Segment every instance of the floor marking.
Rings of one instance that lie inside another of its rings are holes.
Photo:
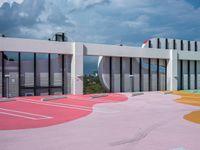
[[[0,108],[0,110],[3,110],[1,111],[0,112],[1,114],[5,114],[9,115],[14,116],[25,118],[35,120],[49,119],[53,118],[53,117],[41,115],[40,114],[36,114],[20,111],[10,109]],[[24,116],[26,115],[31,115],[29,116]],[[31,116],[33,117],[30,117]]]
[[[30,100],[24,100],[26,99],[22,100],[18,99],[20,100],[16,100],[22,102],[23,102],[36,104],[49,106],[58,107],[67,108],[71,109],[75,109],[87,111],[92,111],[91,107],[90,109],[88,108],[82,108],[74,106],[70,106],[57,104],[52,104],[48,102],[45,103],[40,101]]]
[[[4,112],[0,112],[0,114],[3,114],[12,116],[24,118],[34,120],[41,120],[39,119],[38,119],[30,117],[20,115],[9,113]]]
[[[51,102],[46,102],[34,100],[28,99],[28,100],[23,98],[24,100],[17,98],[17,101],[23,102],[36,104],[41,105],[45,105],[47,106],[58,107],[71,109],[75,109],[79,110],[92,112],[105,113],[109,113],[111,112],[101,111],[97,110],[92,108],[92,107],[85,108],[77,107],[77,105],[70,106],[67,104],[64,105],[59,103],[60,104],[56,103],[52,104]]]
[[[68,104],[64,103],[53,102],[47,101],[41,101],[35,100],[24,98],[19,98],[19,100],[23,99],[29,101],[37,102],[42,103],[46,103],[56,105],[66,106],[75,107],[82,108],[85,109],[83,108],[87,109],[91,109],[91,107],[79,105]]]

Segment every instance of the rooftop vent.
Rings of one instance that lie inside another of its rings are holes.
[[[61,32],[59,32],[53,35],[52,39],[49,38],[49,41],[57,41],[61,42],[68,41],[68,39],[65,35],[65,33]]]

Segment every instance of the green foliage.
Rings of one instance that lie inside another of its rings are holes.
[[[84,94],[99,93],[104,93],[109,92],[101,85],[97,72],[93,72],[93,74],[85,75],[84,78]]]

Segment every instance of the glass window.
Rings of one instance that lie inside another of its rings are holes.
[[[62,88],[51,88],[50,96],[51,95],[61,95],[62,93]]]
[[[49,83],[49,77],[48,73],[49,71],[48,67],[49,69],[48,64],[48,54],[36,54],[36,86],[39,87],[48,87]]]
[[[51,82],[51,86],[62,86],[62,55],[58,54],[51,54],[50,57],[51,64],[50,67],[50,72],[51,76],[50,74],[51,80],[50,80]]]
[[[48,88],[38,88],[36,91],[36,95],[41,95],[41,96],[45,95],[49,95]]]
[[[18,53],[14,52],[5,52],[3,56],[5,68],[5,75],[9,75],[9,77],[8,79],[7,77],[4,81],[5,88],[4,90],[4,94],[7,95],[7,81],[10,83],[8,83],[9,87],[9,96],[13,97],[14,96],[18,96],[19,92],[19,85],[18,74],[19,76],[18,72],[19,70],[18,68],[19,64],[18,66],[19,61],[18,60],[18,55],[19,57]],[[7,79],[9,80],[5,80]]]
[[[151,81],[152,91],[157,91],[157,59],[151,59]]]
[[[133,88],[135,92],[136,90],[137,92],[140,91],[140,70],[139,66],[140,64],[139,63],[140,59],[138,58],[132,58],[132,71],[134,76],[133,80],[134,78],[134,84],[133,82],[134,86]],[[131,85],[133,84],[131,83],[130,83]]]
[[[70,93],[71,93],[71,66],[72,56],[70,55],[64,55],[64,92],[65,94]]]
[[[160,82],[159,80],[160,86],[159,84],[160,88],[159,90],[167,90],[165,89],[166,85],[166,81],[165,83],[166,79],[166,60],[162,60],[164,59],[160,60],[159,61],[159,78]]]
[[[143,88],[142,87],[143,91],[148,91],[149,89],[149,59],[145,58],[143,58],[142,61],[142,76],[143,86],[142,84]]]
[[[0,52],[0,97],[4,96],[2,94],[2,52]]]
[[[26,88],[28,89],[21,89],[20,91],[20,95],[23,96],[34,96],[34,90],[32,89]]]
[[[21,76],[20,81],[21,87],[34,87],[34,54],[32,53],[21,53],[21,63],[20,65],[21,69],[20,78]]]

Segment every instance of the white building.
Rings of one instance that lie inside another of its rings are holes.
[[[0,41],[0,96],[7,96],[7,89],[9,89],[9,96],[61,94],[70,93],[76,94],[83,92],[83,56],[99,56],[98,70],[100,79],[103,85],[112,92],[146,91],[166,90],[189,89],[200,89],[200,42],[181,40],[157,38],[151,39],[145,42],[142,47],[134,47],[86,43],[49,41],[12,38],[2,37]]]

